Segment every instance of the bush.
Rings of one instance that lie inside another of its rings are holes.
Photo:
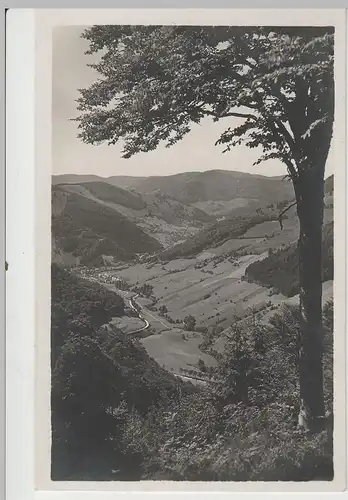
[[[196,319],[191,315],[189,315],[184,318],[184,326],[187,331],[194,331],[196,323]]]
[[[56,479],[95,480],[126,480],[155,479],[205,481],[290,481],[331,480],[333,476],[332,430],[328,429],[316,434],[302,432],[296,429],[299,403],[297,340],[302,325],[298,307],[283,305],[271,319],[268,326],[243,322],[235,323],[229,331],[224,330],[224,348],[222,354],[210,349],[209,354],[215,357],[217,366],[208,368],[202,359],[197,362],[198,369],[179,369],[181,374],[210,379],[209,385],[197,387],[181,382],[179,378],[159,366],[138,343],[109,326],[91,329],[88,319],[81,328],[87,333],[68,334],[59,348],[52,378],[53,475]],[[325,401],[328,409],[332,410],[333,372],[333,305],[331,301],[323,307]],[[66,305],[74,302],[67,300],[55,303],[54,325],[64,332],[70,319]],[[205,347],[223,328],[219,326],[203,334]],[[86,297],[80,290],[76,283],[76,297]],[[186,316],[186,324],[193,320]]]

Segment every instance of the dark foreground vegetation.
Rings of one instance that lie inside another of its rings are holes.
[[[332,427],[316,433],[307,433],[296,428],[299,403],[297,344],[301,323],[297,307],[285,307],[274,315],[268,327],[258,324],[240,326],[231,324],[223,354],[215,354],[218,364],[213,375],[220,382],[211,387],[196,388],[165,371],[151,358],[136,340],[131,340],[108,323],[111,317],[123,313],[123,300],[115,294],[76,278],[65,270],[52,265],[52,401],[52,480],[135,480],[146,479],[231,481],[262,480],[306,481],[319,479],[332,480]],[[331,301],[324,308],[325,349],[324,364],[326,408],[332,412],[332,348],[333,310]]]
[[[270,252],[268,257],[262,260],[252,263],[246,270],[245,277],[248,281],[258,283],[264,286],[273,287],[275,292],[284,294],[286,296],[290,297],[299,293],[299,261],[297,244],[295,243],[285,248],[276,251]],[[323,232],[322,255],[322,281],[333,280],[333,221],[324,226]]]

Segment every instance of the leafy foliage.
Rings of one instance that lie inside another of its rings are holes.
[[[113,316],[122,316],[124,312],[124,302],[122,298],[115,293],[110,292],[97,284],[75,277],[72,273],[55,264],[51,265],[51,300],[52,304],[51,315],[52,343],[51,348],[53,361],[57,358],[60,348],[67,339],[70,332],[81,335],[93,336],[100,326],[109,322]]]
[[[143,478],[148,479],[231,481],[290,481],[331,480],[333,476],[332,463],[332,430],[330,426],[317,434],[308,434],[296,429],[298,404],[298,368],[295,345],[301,325],[298,308],[285,306],[273,318],[271,328],[258,325],[247,325],[234,327],[229,334],[225,351],[219,361],[218,371],[223,383],[217,391],[203,391],[189,395],[183,393],[168,406],[157,407],[144,417],[134,413],[128,416],[123,432],[124,447],[143,456]],[[231,373],[234,380],[236,376],[246,379],[249,396],[247,401],[228,395],[220,389],[227,385],[234,394],[238,395],[235,384],[231,384]],[[328,328],[325,332],[325,353],[329,353],[332,348],[332,332]],[[324,356],[325,377],[332,378],[332,358]],[[326,384],[326,400],[332,403],[332,386]],[[248,358],[249,371],[243,361]],[[332,305],[328,304],[324,310],[330,311]]]
[[[150,298],[153,293],[153,285],[152,285],[148,283],[145,283],[140,286],[137,285],[133,287],[133,291],[144,296],[145,297]]]
[[[316,435],[295,430],[299,402],[297,349],[296,344],[301,326],[301,317],[296,307],[285,306],[272,317],[270,326],[246,323],[234,325],[228,334],[224,351],[217,359],[219,365],[209,373],[220,383],[200,390],[179,381],[149,358],[144,349],[110,325],[88,330],[83,336],[71,327],[62,314],[59,325],[53,321],[53,328],[71,332],[57,348],[57,360],[52,371],[52,478],[68,480],[128,480],[147,479],[240,481],[245,480],[307,480],[332,478],[332,434],[329,428]],[[54,266],[53,279],[53,307],[59,311],[78,306],[65,295],[71,289],[83,310],[91,310],[85,302],[87,283],[76,279],[69,273]],[[324,308],[324,350],[325,396],[328,408],[332,408],[332,345],[333,309],[330,301]],[[95,285],[87,298],[101,290]]]
[[[164,305],[163,305],[159,307],[159,313],[162,317],[163,316],[168,313],[168,310],[166,306]]]
[[[160,367],[139,344],[135,344],[116,328],[107,324],[112,316],[123,314],[124,306],[123,299],[99,286],[75,277],[69,272],[53,264],[52,269],[52,388],[51,397],[52,419],[52,478],[61,480],[74,479],[113,479],[112,469],[120,468],[123,479],[137,479],[142,470],[134,457],[127,456],[121,447],[122,415],[118,408],[125,404],[128,412],[135,411],[142,415],[149,411],[150,407],[174,397],[177,390],[187,390],[187,386]]]
[[[190,315],[189,315],[184,318],[184,324],[185,330],[190,331],[194,331],[196,323],[196,320],[194,316]]]
[[[175,144],[190,131],[192,123],[199,123],[206,115],[216,121],[230,117],[241,118],[241,124],[232,129],[228,127],[218,141],[227,150],[243,142],[251,148],[261,146],[263,153],[257,162],[277,158],[285,163],[291,176],[295,178],[301,171],[303,161],[319,156],[326,157],[331,138],[333,117],[333,31],[329,28],[206,27],[184,26],[94,26],[84,31],[83,36],[91,44],[88,53],[103,51],[99,62],[92,65],[102,77],[88,88],[80,90],[82,96],[78,99],[80,136],[83,141],[97,144],[104,141],[114,145],[122,137],[124,144],[124,157],[128,158],[134,154],[154,150],[162,140],[168,147]]]

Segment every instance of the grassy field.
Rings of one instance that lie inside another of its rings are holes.
[[[166,369],[180,375],[180,369],[195,368],[200,358],[208,366],[215,366],[216,362],[213,357],[202,352],[198,347],[202,342],[202,336],[198,333],[183,332],[177,328],[173,328],[170,330],[164,331],[160,334],[150,336],[142,340],[142,343],[146,349],[149,355],[153,357],[160,365],[165,367]]]
[[[196,329],[207,328],[216,331],[216,349],[223,348],[223,340],[219,340],[219,336],[236,321],[243,320],[257,314],[258,321],[267,322],[269,318],[283,302],[298,303],[298,296],[288,298],[256,283],[250,283],[242,279],[246,269],[251,263],[266,258],[269,248],[280,248],[296,241],[298,234],[298,224],[295,216],[284,220],[284,229],[280,230],[278,221],[267,221],[250,228],[242,238],[229,240],[219,247],[207,249],[193,258],[183,258],[167,262],[139,263],[114,272],[118,276],[126,279],[131,287],[147,283],[153,286],[153,295],[156,300],[154,307],[148,308],[152,301],[138,296],[137,300],[143,307],[143,317],[150,323],[149,336],[141,340],[148,352],[158,363],[174,373],[196,366],[200,358],[209,366],[214,363],[214,359],[201,351],[199,347],[204,339],[202,332],[184,332],[182,322],[186,316],[191,315],[196,319]],[[134,325],[139,319],[119,318],[117,326],[126,332],[135,329]],[[324,283],[323,303],[332,297],[333,281]],[[167,310],[167,318],[160,315],[158,309],[165,304]],[[332,210],[325,210],[325,221],[332,219]],[[179,324],[174,323],[179,320]]]
[[[117,318],[113,318],[113,319],[111,323],[119,329],[125,333],[131,333],[139,329],[140,329],[144,326],[144,322],[140,319],[136,317],[133,317],[124,316]]]

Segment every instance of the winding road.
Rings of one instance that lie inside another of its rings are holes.
[[[134,336],[144,331],[150,327],[150,323],[145,316],[148,316],[165,327],[166,330],[169,330],[173,328],[173,325],[167,324],[160,318],[156,314],[156,316],[147,310],[145,311],[142,305],[134,300],[140,295],[136,294],[129,298],[129,292],[124,290],[116,289],[112,286],[108,286],[104,283],[100,284],[107,287],[109,290],[117,292],[124,300],[128,299],[129,307],[137,314],[138,318],[144,322],[144,326],[141,328],[127,333],[128,336]],[[202,385],[206,385],[214,382],[204,378],[200,377],[195,377],[191,375],[172,372],[173,375],[184,380],[195,382],[197,384]]]
[[[150,324],[146,318],[144,318],[140,311],[142,311],[142,307],[139,303],[135,302],[135,298],[139,295],[137,293],[136,295],[130,298],[129,301],[129,305],[131,309],[135,311],[138,317],[145,323],[143,328],[141,328],[128,333],[128,335],[134,335],[139,333],[149,328]],[[127,297],[128,293],[129,292],[124,292]]]

